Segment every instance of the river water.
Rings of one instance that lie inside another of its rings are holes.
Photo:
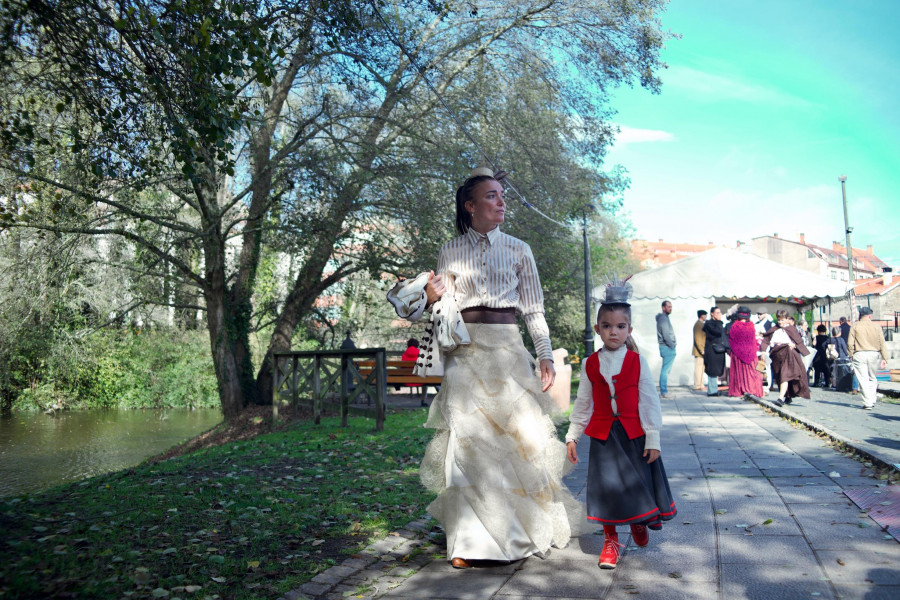
[[[160,409],[156,410],[97,410],[62,412],[52,416],[40,413],[15,413],[10,417],[0,417],[0,496],[4,496],[34,492],[51,486],[137,465],[148,457],[158,454],[220,423],[223,418],[219,410]]]

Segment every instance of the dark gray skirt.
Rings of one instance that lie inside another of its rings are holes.
[[[587,519],[607,525],[645,524],[652,529],[660,529],[663,521],[672,519],[676,514],[675,502],[672,496],[661,457],[649,465],[643,456],[645,436],[630,440],[621,424],[617,419],[613,424],[607,441],[591,438],[587,485]]]

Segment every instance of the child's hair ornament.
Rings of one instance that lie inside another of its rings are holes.
[[[633,289],[631,285],[628,281],[631,277],[630,275],[624,279],[619,279],[615,277],[611,277],[609,282],[604,289],[604,295],[601,299],[601,304],[622,304],[630,306],[629,301],[633,294]]]

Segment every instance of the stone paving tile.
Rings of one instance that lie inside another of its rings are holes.
[[[750,535],[754,536],[767,535],[798,535],[802,533],[798,525],[783,504],[777,506],[773,505],[752,504],[748,506],[738,507],[724,514],[717,514],[716,519],[718,531],[723,534]]]
[[[845,584],[856,584],[867,581],[877,585],[900,585],[900,550],[891,551],[887,550],[877,551],[867,548],[853,550],[847,548],[843,550],[828,550],[816,552],[828,577],[836,583]]]
[[[773,564],[722,564],[722,598],[745,599],[785,600],[836,599],[831,586],[817,565],[812,565],[811,568],[799,569],[795,566],[789,566]]]
[[[841,600],[897,600],[900,596],[900,585],[885,586],[863,585],[835,585],[838,595]]]
[[[568,545],[563,549],[553,548],[547,561],[558,565],[570,561],[587,561],[596,563],[598,557],[603,545],[604,537],[602,534],[596,535],[590,534],[571,539]],[[527,559],[531,562],[532,558]]]
[[[770,484],[777,489],[788,488],[799,486],[833,486],[837,485],[836,480],[821,474],[808,477],[783,477],[769,478]],[[873,482],[870,478],[870,484]]]
[[[785,478],[808,477],[817,477],[821,475],[820,471],[810,465],[802,467],[775,467],[766,469],[762,469],[763,474],[768,478]]]
[[[618,580],[614,583],[608,594],[601,596],[607,600],[668,600],[714,600],[718,599],[717,586],[712,583],[678,580],[671,577],[661,581],[640,581]]]
[[[847,498],[839,486],[796,486],[778,489],[778,492],[785,503],[790,504],[800,504],[843,503]]]
[[[605,588],[614,576],[614,570],[603,570],[598,568],[596,559],[591,561],[576,561],[567,566],[564,577],[560,577],[559,565],[544,561],[540,562],[527,561],[522,570],[504,584],[496,597],[505,598],[509,596],[538,597],[547,593],[549,587],[558,596],[570,598],[597,598],[598,589]],[[489,598],[486,593],[481,598]]]
[[[733,563],[776,564],[804,566],[817,564],[813,553],[806,540],[801,536],[756,536],[734,535],[720,535],[719,539],[720,563],[724,565]]]
[[[509,578],[509,574],[495,572],[491,569],[481,569],[477,568],[461,570],[454,569],[447,564],[439,565],[432,563],[436,567],[426,566],[414,577],[401,581],[387,593],[379,597],[386,598],[400,598],[462,600],[483,600],[496,593]]]
[[[635,552],[636,548],[629,548],[627,552],[623,555],[616,569],[618,573],[616,579],[622,581],[662,581],[668,578],[694,582],[709,582],[714,583],[718,581],[718,569],[714,553],[710,552],[700,553],[688,560],[674,552],[669,553],[667,561],[649,553]]]
[[[717,501],[730,498],[745,500],[752,497],[761,497],[770,496],[774,499],[778,497],[777,493],[770,480],[762,477],[746,478],[710,477],[707,481],[712,498]]]

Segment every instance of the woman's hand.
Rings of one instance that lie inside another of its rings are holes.
[[[542,391],[545,392],[551,387],[555,379],[555,370],[552,359],[544,359],[540,361],[540,367],[542,387]]]
[[[656,449],[645,449],[643,453],[644,458],[649,456],[649,459],[647,461],[648,464],[652,463],[658,459],[660,455],[660,451]]]
[[[446,291],[441,274],[435,276],[432,270],[429,275],[429,279],[425,288],[427,301],[427,305],[430,306],[439,299]]]
[[[576,442],[570,441],[566,443],[567,457],[570,462],[574,464],[578,463],[577,451],[577,447]]]

